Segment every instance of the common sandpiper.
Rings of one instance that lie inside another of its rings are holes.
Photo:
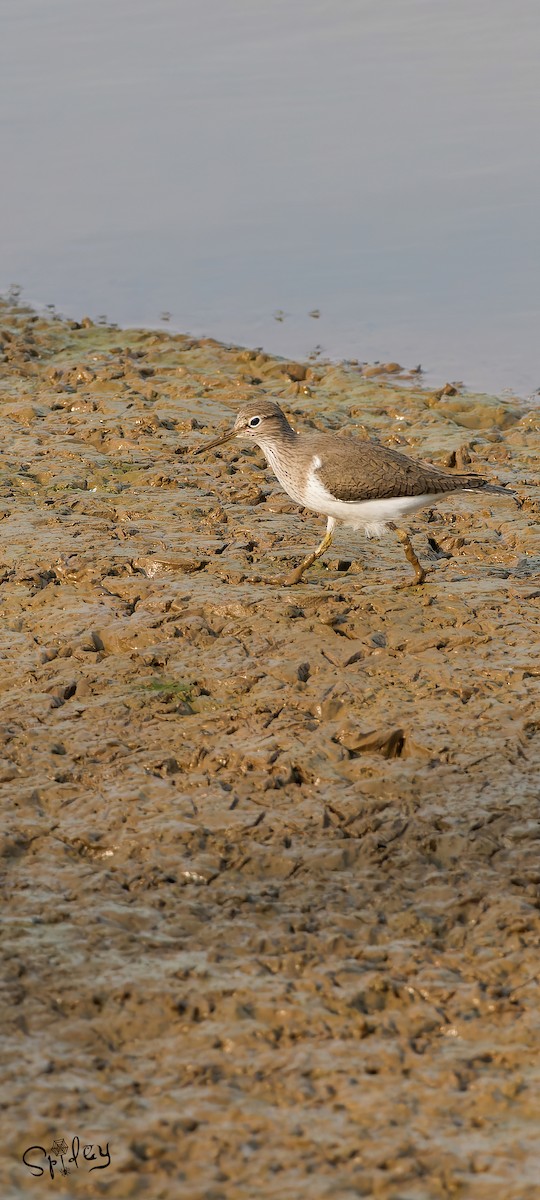
[[[238,438],[258,445],[282,487],[295,503],[327,518],[326,533],[319,545],[291,572],[278,581],[289,586],[299,583],[304,573],[330,546],[337,521],[355,530],[362,530],[367,537],[380,537],[388,528],[395,532],[414,571],[414,578],[398,585],[402,587],[424,583],[426,571],[419,562],[407,532],[396,524],[422,508],[431,507],[452,493],[461,491],[506,492],[504,487],[492,485],[476,474],[451,474],[431,464],[416,460],[372,441],[322,432],[295,432],[277,402],[263,397],[247,404],[238,413],[233,428],[226,433],[196,448],[192,453],[199,454]]]

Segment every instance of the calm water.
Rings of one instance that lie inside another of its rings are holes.
[[[0,99],[2,154],[0,289],[19,282],[26,298],[76,316],[105,314],[116,322],[159,324],[162,312],[170,311],[170,327],[266,348],[288,356],[305,356],[319,343],[327,356],[423,363],[433,380],[463,379],[472,387],[530,394],[540,386],[540,153],[540,3],[534,0],[209,0],[3,0],[0,45]]]

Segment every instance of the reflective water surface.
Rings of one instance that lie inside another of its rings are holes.
[[[302,358],[319,346],[327,356],[423,363],[431,380],[462,379],[471,387],[531,394],[540,386],[538,269],[540,166],[538,153],[540,8],[534,0],[362,0],[91,0],[4,0],[0,54],[0,98],[2,153],[0,289],[18,282],[26,299],[75,315],[107,316],[116,322],[159,324],[163,313],[171,326]]]

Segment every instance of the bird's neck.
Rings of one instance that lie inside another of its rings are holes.
[[[273,456],[279,453],[281,448],[288,448],[296,442],[299,436],[297,432],[289,425],[288,421],[284,418],[278,429],[261,436],[257,443],[267,457],[269,452]]]
[[[297,442],[300,436],[288,425],[286,430],[273,437],[269,435],[259,443],[268,465],[287,494],[300,504],[304,504],[304,497],[302,483],[302,472],[297,470]]]

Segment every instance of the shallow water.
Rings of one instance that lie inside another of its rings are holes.
[[[469,387],[531,394],[540,384],[537,342],[540,161],[536,152],[539,109],[540,12],[536,0],[445,0],[294,0],[202,0],[192,5],[171,0],[94,0],[90,5],[69,0],[5,0],[0,55],[0,104],[5,114],[0,218],[4,234],[0,287],[19,282],[26,298],[76,315],[105,313],[118,323],[158,323],[164,310],[171,313],[171,326],[303,358],[319,344],[328,356],[424,364],[433,380],[464,379]]]

